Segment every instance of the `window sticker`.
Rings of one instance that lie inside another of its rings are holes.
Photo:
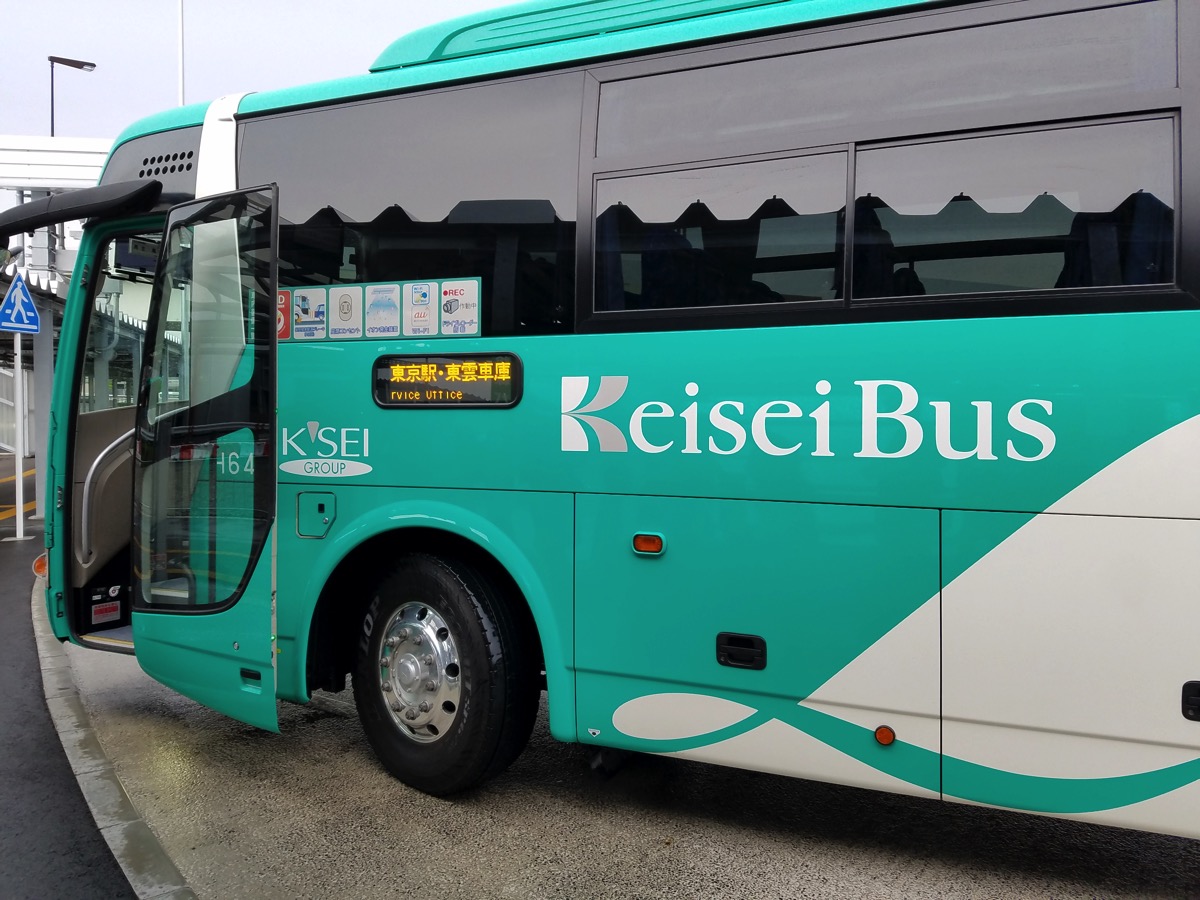
[[[422,282],[405,284],[403,292],[404,302],[404,324],[403,335],[408,336],[430,336],[439,334],[439,316],[435,292],[437,288],[437,283]]]
[[[330,289],[330,306],[328,318],[328,336],[333,339],[348,339],[363,337],[363,288],[359,286],[338,286]]]
[[[394,284],[373,284],[366,288],[366,336],[371,337],[394,337],[400,335],[400,285]]]
[[[468,280],[446,281],[441,284],[441,334],[448,335],[479,336],[480,329],[479,280]]]
[[[284,340],[289,339],[291,335],[291,292],[286,290],[278,290],[277,295],[277,340]]]
[[[477,277],[445,280],[358,284],[282,289],[278,292],[279,314],[277,333],[279,340],[345,340],[405,337],[479,337],[482,333],[482,279]]]
[[[327,297],[325,288],[305,288],[296,290],[293,294],[294,324],[293,332],[296,339],[301,340],[322,339],[326,337],[326,309]]]

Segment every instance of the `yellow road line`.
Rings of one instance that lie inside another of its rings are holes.
[[[0,521],[15,518],[15,506],[0,507]],[[37,504],[35,500],[25,504],[23,508],[25,512],[33,511]]]
[[[0,478],[0,484],[16,481],[16,476],[12,475],[4,478]],[[36,468],[21,473],[23,478],[27,478],[35,474]]]

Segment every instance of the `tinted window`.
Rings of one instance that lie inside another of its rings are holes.
[[[281,287],[480,278],[484,334],[545,333],[572,329],[574,305],[574,248],[582,74],[572,74],[358,103],[250,121],[244,126],[239,175],[242,184],[278,183],[281,214]]]
[[[857,155],[853,298],[1170,283],[1174,277],[1174,122],[1162,119],[864,150]]]
[[[846,154],[823,155],[600,180],[597,186],[596,261],[596,309],[605,311],[831,300],[840,295],[839,223],[846,196]]]
[[[602,86],[597,157],[663,151],[682,159],[699,159],[730,155],[713,150],[715,145],[735,146],[750,143],[759,151],[803,146],[805,132],[853,123],[889,123],[951,112],[970,112],[984,105],[1045,99],[1048,95],[1068,96],[1175,88],[1176,84],[1175,4],[1159,1],[917,36],[606,83]],[[883,135],[901,133],[884,124]]]
[[[320,211],[304,223],[280,222],[279,286],[289,288],[387,282],[397,283],[479,278],[483,335],[544,334],[571,330],[574,310],[574,223],[560,220],[548,202],[516,200],[461,201],[444,219],[420,222],[399,205],[388,207],[368,222],[347,221],[332,207]]]

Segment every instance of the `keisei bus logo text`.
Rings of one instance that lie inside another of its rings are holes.
[[[285,426],[282,431],[280,470],[286,473],[311,477],[342,478],[366,474],[372,471],[372,466],[362,460],[369,458],[369,429],[322,426],[318,421],[308,421],[304,427],[291,429]]]
[[[1045,460],[1055,449],[1056,436],[1048,421],[1054,413],[1051,400],[1024,399],[996,410],[992,401],[976,400],[953,404],[942,400],[923,400],[916,386],[900,380],[854,380],[853,399],[834,399],[832,382],[819,379],[808,398],[774,399],[755,407],[737,399],[703,400],[699,382],[686,382],[679,398],[645,400],[618,418],[615,408],[625,395],[631,379],[623,375],[601,375],[593,395],[591,376],[562,376],[561,450],[569,452],[588,452],[597,444],[600,452],[628,452],[630,443],[645,454],[666,453],[734,455],[750,448],[771,456],[806,455],[825,458],[851,452],[854,457],[894,459],[912,456],[930,443],[942,457],[952,460],[998,460],[1000,454],[1023,463]],[[834,416],[834,403],[858,403],[852,440],[842,424],[834,434],[830,421],[847,422],[844,412]],[[959,445],[952,443],[951,418]]]

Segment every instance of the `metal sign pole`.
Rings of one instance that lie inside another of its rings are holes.
[[[15,444],[14,448],[15,470],[15,503],[16,533],[15,540],[20,541],[27,539],[24,533],[24,500],[23,467],[25,437],[24,432],[24,419],[26,410],[22,350],[22,332],[14,332],[14,382]]]

